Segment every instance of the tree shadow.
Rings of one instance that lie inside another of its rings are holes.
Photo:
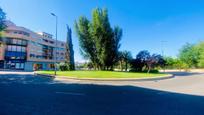
[[[202,96],[189,95],[156,90],[145,88],[133,86],[120,86],[102,85],[86,84],[68,83],[64,83],[58,82],[54,83],[52,82],[56,81],[51,78],[35,77],[28,75],[22,76],[23,79],[20,80],[21,76],[15,75],[0,75],[0,114],[45,114],[56,115],[60,114],[75,115],[161,115],[193,115],[191,114],[199,115],[203,115],[204,107],[204,97]],[[3,81],[8,82],[12,82],[9,84],[4,84]],[[5,79],[10,77],[13,79]]]

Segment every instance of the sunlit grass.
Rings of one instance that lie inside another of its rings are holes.
[[[57,76],[65,76],[69,77],[82,78],[142,78],[162,76],[166,75],[167,74],[157,73],[138,73],[128,72],[124,72],[108,71],[57,71]],[[36,73],[49,74],[54,74],[54,71],[39,71]]]

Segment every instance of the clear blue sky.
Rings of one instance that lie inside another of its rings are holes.
[[[73,25],[75,20],[82,15],[86,16],[90,19],[92,9],[98,7],[104,8],[104,7],[108,8],[109,14],[109,18],[112,26],[116,25],[120,26],[123,30],[123,37],[121,43],[121,50],[127,50],[131,51],[134,57],[139,51],[144,49],[148,50],[153,53],[161,53],[162,49],[164,50],[164,54],[168,56],[176,56],[181,46],[187,42],[194,43],[204,40],[204,2],[196,0],[128,0],[0,0],[0,6],[7,14],[7,18],[9,19],[18,25],[23,26],[30,29],[34,31],[44,31],[55,35],[55,22],[54,18],[50,14],[51,11],[58,15],[59,19],[59,34],[58,38],[64,41],[66,37],[66,24],[68,24],[72,27],[73,31],[73,40],[75,55],[75,60],[82,61],[83,59],[80,55],[79,51],[78,40],[74,31]],[[163,43],[161,41],[167,41]],[[163,48],[161,47],[166,46]]]

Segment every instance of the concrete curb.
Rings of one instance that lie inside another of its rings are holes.
[[[34,75],[39,76],[46,77],[55,78],[55,75],[44,74],[34,73]]]
[[[60,76],[56,76],[52,75],[44,74],[35,73],[35,75],[47,77],[58,78],[67,79],[74,80],[78,80],[93,81],[148,81],[163,80],[173,78],[174,78],[174,75],[173,74],[169,74],[164,76],[155,77],[145,78],[116,78],[118,79],[110,78],[78,78],[74,77]]]

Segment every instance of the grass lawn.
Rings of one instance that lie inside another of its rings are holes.
[[[128,72],[124,72],[108,71],[57,71],[57,76],[65,76],[69,77],[82,78],[142,78],[153,77],[157,77],[166,75],[167,74],[155,73],[138,73]],[[48,74],[54,74],[54,71],[37,71],[37,73]]]

